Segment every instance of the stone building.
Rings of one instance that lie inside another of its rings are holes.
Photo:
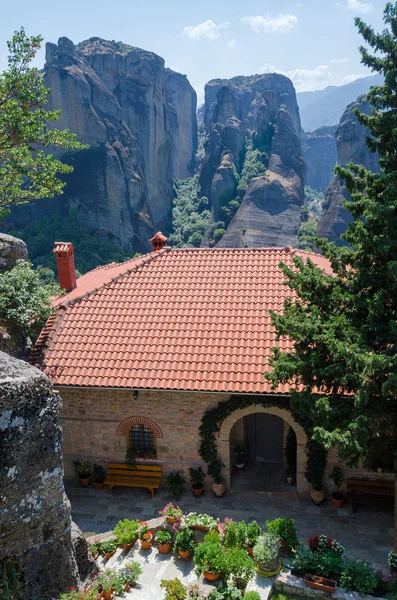
[[[69,243],[57,243],[55,249],[61,286],[68,292],[54,302],[56,310],[38,340],[31,360],[45,371],[62,397],[61,421],[63,426],[65,475],[73,476],[72,460],[81,459],[103,464],[124,460],[127,448],[134,448],[152,463],[161,465],[164,473],[180,469],[187,473],[190,466],[205,466],[198,452],[201,439],[199,429],[206,412],[224,402],[233,407],[218,428],[216,442],[219,456],[224,463],[223,476],[227,486],[233,488],[236,481],[246,489],[259,489],[264,480],[272,490],[285,486],[283,448],[290,427],[296,432],[297,453],[296,488],[300,496],[309,492],[305,478],[307,437],[303,423],[298,424],[289,410],[289,386],[280,386],[274,391],[264,377],[275,341],[269,310],[281,311],[285,297],[292,292],[283,284],[284,278],[279,261],[291,266],[294,255],[306,256],[305,252],[288,248],[198,248],[172,249],[165,246],[166,238],[158,233],[152,240],[153,252],[123,263],[98,268],[75,280],[73,246]],[[241,444],[249,447],[250,463],[244,474],[235,473],[233,455],[234,447]],[[322,269],[329,270],[328,262],[320,255],[311,254],[310,258]],[[328,457],[328,471],[338,461],[336,454],[331,452]],[[289,348],[289,340],[280,340],[281,348]],[[344,467],[347,475],[357,473]],[[326,488],[329,480],[326,474],[324,482]],[[382,473],[379,478],[393,477]]]

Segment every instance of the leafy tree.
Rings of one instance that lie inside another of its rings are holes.
[[[56,283],[43,284],[41,280],[38,272],[33,270],[31,263],[20,259],[13,268],[0,275],[0,322],[8,326],[21,328],[27,331],[30,335],[34,336],[38,327],[43,327],[53,310],[50,298],[52,295],[59,294],[59,287]]]
[[[355,111],[358,121],[370,130],[371,135],[366,141],[370,150],[379,152],[380,173],[372,173],[360,165],[336,166],[335,173],[344,181],[352,199],[343,203],[354,219],[342,237],[350,245],[340,248],[321,238],[316,243],[330,262],[333,274],[326,274],[310,260],[294,259],[295,269],[282,266],[288,285],[296,294],[296,299],[286,299],[283,315],[271,314],[278,338],[288,336],[294,344],[290,352],[274,348],[273,373],[265,375],[275,384],[288,382],[294,385],[291,395],[291,410],[313,424],[313,438],[327,448],[338,445],[339,456],[355,465],[360,457],[366,457],[375,440],[388,439],[396,472],[397,446],[397,113],[396,92],[397,70],[397,3],[387,3],[384,13],[385,30],[378,34],[358,17],[354,22],[369,48],[374,49],[374,54],[364,47],[360,48],[363,64],[384,75],[384,85],[372,87],[367,97],[372,107],[371,116]],[[397,551],[397,529],[395,525],[395,547]]]
[[[45,110],[50,90],[45,87],[42,76],[36,68],[32,68],[30,64],[42,42],[42,36],[28,37],[22,27],[8,43],[8,69],[0,75],[0,208],[2,217],[7,213],[7,207],[12,205],[26,203],[30,200],[53,196],[61,193],[65,183],[58,178],[58,174],[70,173],[74,168],[61,162],[44,150],[50,147],[58,147],[75,150],[88,147],[76,142],[76,136],[68,130],[62,131],[48,126],[59,118],[60,111]]]

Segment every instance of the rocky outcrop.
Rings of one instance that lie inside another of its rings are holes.
[[[63,484],[62,433],[59,420],[60,398],[53,390],[48,378],[38,369],[0,352],[0,513],[0,581],[4,581],[4,572],[7,579],[12,579],[11,571],[20,573],[20,583],[14,582],[19,587],[17,595],[15,588],[11,596],[29,600],[33,598],[48,598],[79,584],[79,574],[71,537],[70,505],[65,493]]]
[[[355,108],[359,108],[362,113],[370,114],[371,108],[365,97],[361,96],[347,107],[343,114],[338,128],[336,132],[336,139],[338,155],[338,163],[344,165],[350,162],[363,165],[368,169],[375,172],[379,172],[378,155],[369,151],[364,139],[369,134],[368,130],[359,123],[353,112]],[[350,199],[349,195],[343,186],[343,182],[338,177],[334,176],[326,191],[324,207],[317,226],[317,235],[325,237],[339,245],[346,244],[340,238],[341,234],[345,232],[348,224],[352,219],[351,215],[342,205],[343,198]]]
[[[18,228],[33,220],[38,220],[55,212],[66,214],[71,204],[77,205],[79,220],[97,235],[112,240],[126,249],[145,251],[150,249],[147,240],[159,229],[168,230],[171,213],[173,179],[191,176],[197,143],[196,96],[186,77],[165,67],[163,59],[153,53],[123,44],[92,38],[75,46],[68,38],[60,38],[57,44],[46,44],[45,85],[50,88],[49,108],[62,111],[57,127],[69,128],[77,134],[79,140],[90,145],[89,150],[64,154],[62,159],[74,165],[74,174],[68,175],[64,195],[51,200],[44,200],[14,209],[10,218]]]
[[[248,77],[236,77],[230,80],[213,80],[205,86],[205,109],[204,120],[208,136],[205,148],[205,154],[199,178],[201,194],[209,198],[213,221],[223,221],[225,213],[224,206],[239,206],[217,246],[224,247],[254,247],[280,245],[295,245],[300,219],[300,209],[303,199],[304,164],[300,142],[300,122],[295,92],[291,80],[279,74],[267,74]],[[250,160],[260,162],[259,170],[263,175],[251,179],[245,194],[238,187],[240,177],[246,177],[247,167]]]
[[[4,233],[0,233],[0,273],[13,268],[16,264],[17,260],[27,260],[27,251],[26,244],[22,240]]]
[[[338,156],[335,135],[337,129],[337,125],[333,126],[321,127],[312,133],[304,135],[301,140],[303,153],[306,165],[306,169],[305,184],[315,189],[325,192],[333,176],[333,170],[337,162]]]

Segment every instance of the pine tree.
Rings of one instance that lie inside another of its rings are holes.
[[[313,438],[328,448],[338,445],[339,455],[353,465],[362,457],[369,457],[376,446],[386,447],[393,460],[397,493],[397,187],[397,3],[387,3],[384,12],[385,30],[378,34],[359,18],[355,19],[356,27],[373,53],[361,46],[360,51],[363,64],[384,76],[384,85],[372,87],[367,97],[372,107],[371,116],[354,111],[360,123],[369,129],[371,136],[366,139],[369,150],[379,153],[380,173],[372,173],[360,165],[337,166],[335,172],[345,183],[351,199],[343,203],[354,219],[343,236],[350,246],[340,248],[322,238],[315,241],[329,260],[333,273],[327,275],[309,259],[295,258],[293,270],[282,265],[287,284],[296,295],[285,302],[283,315],[271,313],[278,339],[288,335],[294,346],[289,353],[275,348],[271,374],[266,375],[274,384],[290,382],[296,388],[291,393],[291,409],[313,425]],[[397,505],[396,501],[394,546],[397,551]]]

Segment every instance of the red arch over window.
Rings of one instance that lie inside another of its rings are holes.
[[[125,419],[118,425],[117,432],[117,436],[125,436],[133,425],[144,425],[148,427],[152,432],[154,437],[158,438],[162,438],[163,436],[162,432],[159,426],[148,418],[140,416],[132,416]]]

